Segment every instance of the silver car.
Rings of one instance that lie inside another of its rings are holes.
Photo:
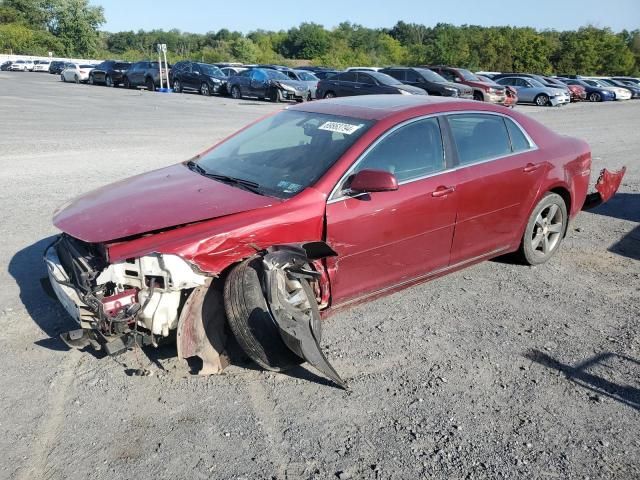
[[[510,86],[516,89],[518,96],[518,103],[531,103],[540,106],[558,106],[570,103],[570,98],[564,90],[547,87],[535,79],[527,77],[509,76],[496,80],[497,83],[504,86]]]

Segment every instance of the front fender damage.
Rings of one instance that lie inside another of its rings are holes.
[[[622,167],[619,171],[611,172],[606,169],[602,169],[595,186],[596,191],[587,195],[583,205],[582,210],[590,210],[606,202],[615,195],[620,186],[622,180],[626,171],[626,167]]]

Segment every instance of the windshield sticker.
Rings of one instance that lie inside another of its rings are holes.
[[[302,185],[297,184],[290,182],[284,181],[280,181],[277,185],[278,185],[278,187],[282,188],[284,193],[295,193],[300,191],[303,187]]]
[[[363,124],[353,125],[345,123],[335,122],[327,122],[319,127],[319,130],[324,130],[339,133],[350,135],[357,131],[359,129],[364,126]]]

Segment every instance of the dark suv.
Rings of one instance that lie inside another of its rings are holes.
[[[380,72],[389,75],[403,83],[424,89],[430,95],[457,97],[468,99],[473,99],[473,92],[472,88],[462,84],[450,82],[438,74],[428,69],[422,68],[392,67],[380,70]]]
[[[133,64],[123,74],[123,83],[126,88],[135,88],[139,86],[145,86],[150,91],[155,91],[156,88],[160,86],[160,75],[159,71],[160,67],[159,62],[155,61],[141,61]],[[163,63],[163,75],[164,70],[167,66]],[[170,70],[172,65],[167,65]],[[163,79],[167,77],[164,74]]]
[[[112,60],[108,60],[103,62],[97,66],[90,72],[88,83],[92,85],[95,84],[103,84],[109,87],[115,87],[119,85],[123,82],[123,74],[131,67],[131,63]]]
[[[392,77],[383,73],[371,71],[362,71],[352,70],[335,75],[319,82],[317,88],[317,98],[330,98],[359,95],[380,94],[426,95],[427,94],[424,89],[406,85]]]
[[[63,61],[52,61],[49,66],[49,73],[59,75],[64,69],[67,62]]]
[[[473,89],[474,99],[498,104],[504,104],[506,100],[506,94],[505,87],[483,81],[473,73],[466,69],[446,66],[427,66],[425,67],[437,73],[443,77],[448,81],[469,86]]]
[[[227,77],[217,66],[209,64],[189,61],[180,61],[175,64],[170,72],[170,81],[173,86],[174,91],[180,93],[184,91],[196,91],[203,95],[207,96],[215,94],[226,94]]]

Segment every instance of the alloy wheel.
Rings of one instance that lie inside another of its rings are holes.
[[[541,211],[536,218],[531,241],[531,246],[533,251],[543,255],[547,255],[557,247],[563,233],[564,224],[563,213],[558,205],[552,204]]]

